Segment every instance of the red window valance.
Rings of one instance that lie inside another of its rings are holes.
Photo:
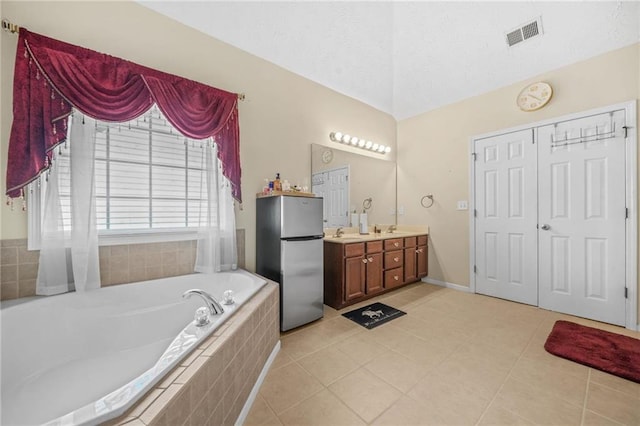
[[[74,108],[89,116],[103,121],[120,122],[131,120],[143,114],[155,103],[174,127],[187,137],[198,139],[214,137],[225,176],[231,181],[233,197],[241,202],[238,113],[237,95],[190,80],[145,67],[131,62],[43,36],[21,28],[16,57],[13,96],[13,121],[9,144],[6,194],[11,197],[19,197],[21,189],[49,167],[53,148],[66,139],[68,117]]]

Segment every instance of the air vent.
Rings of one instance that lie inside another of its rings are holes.
[[[541,17],[538,18],[532,21],[526,23],[522,25],[517,28],[510,31],[505,34],[507,43],[509,47],[510,47],[527,40],[533,38],[542,34]]]

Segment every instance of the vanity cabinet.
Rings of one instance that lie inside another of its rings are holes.
[[[419,252],[419,245],[421,241],[426,245],[426,234],[425,236],[398,238],[378,238],[372,241],[346,243],[325,241],[324,246],[324,303],[337,309],[350,305],[417,280],[426,274],[427,251]]]

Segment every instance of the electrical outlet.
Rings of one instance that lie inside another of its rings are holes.
[[[464,200],[462,200],[457,202],[457,210],[468,210],[468,201]]]

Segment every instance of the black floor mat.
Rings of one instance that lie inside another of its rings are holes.
[[[407,313],[381,303],[373,303],[373,304],[364,306],[364,307],[341,314],[345,317],[368,329],[371,329],[390,321]]]

